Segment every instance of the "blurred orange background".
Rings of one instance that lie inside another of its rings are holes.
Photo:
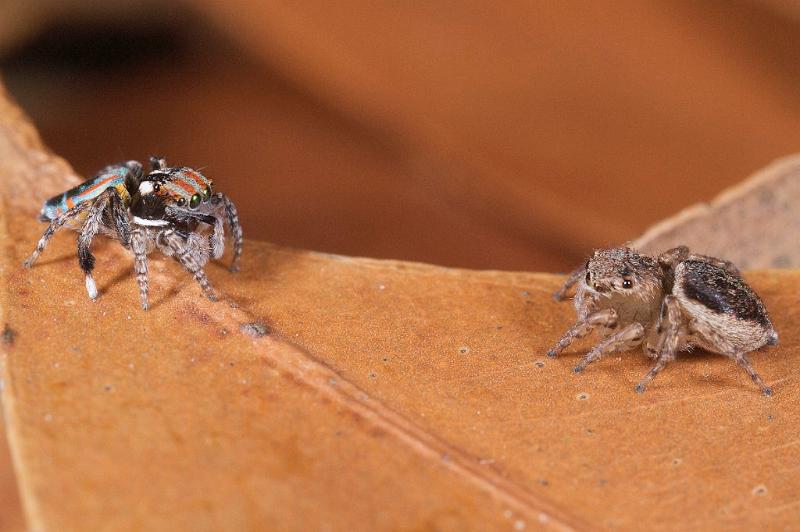
[[[800,149],[800,10],[788,2],[671,1],[515,2],[491,3],[431,2],[380,3],[359,1],[279,3],[197,0],[166,4],[149,0],[96,3],[11,0],[0,8],[0,72],[13,95],[33,118],[48,145],[87,176],[109,162],[161,153],[174,163],[199,166],[238,203],[247,237],[333,253],[412,260],[475,268],[566,271],[592,249],[632,239],[651,224],[692,203],[709,199],[775,158]],[[43,200],[59,190],[41,190]]]

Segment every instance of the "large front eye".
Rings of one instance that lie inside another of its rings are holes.
[[[630,279],[623,279],[622,286],[623,288],[628,289],[632,288],[633,284],[633,281]]]
[[[189,206],[191,209],[195,209],[200,203],[201,202],[201,198],[200,194],[195,194],[191,197],[190,201]]]

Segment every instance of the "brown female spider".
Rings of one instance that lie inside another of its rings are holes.
[[[591,363],[607,354],[631,349],[642,344],[645,354],[657,361],[653,367],[636,386],[636,392],[644,392],[649,382],[681,351],[698,347],[730,357],[742,367],[767,396],[772,394],[752,366],[746,354],[767,345],[777,345],[778,339],[762,301],[740,276],[738,270],[728,261],[690,253],[687,247],[682,246],[670,250],[655,258],[640,254],[628,247],[597,250],[583,267],[572,273],[562,288],[553,295],[556,300],[564,300],[570,288],[577,285],[574,303],[579,318],[547,354],[553,358],[575,340],[597,329],[602,338],[584,357],[573,371],[579,374]]]

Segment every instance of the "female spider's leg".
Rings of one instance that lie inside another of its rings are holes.
[[[90,203],[81,203],[52,220],[43,234],[38,243],[36,248],[28,258],[24,261],[23,266],[29,269],[35,262],[41,254],[56,231],[62,227],[65,223],[79,215],[89,208]]]
[[[147,311],[149,307],[148,298],[148,290],[149,290],[147,261],[146,257],[147,243],[146,229],[136,226],[131,233],[131,247],[134,254],[134,266],[137,278],[142,309]]]
[[[656,363],[635,387],[636,392],[641,393],[645,391],[648,384],[664,367],[667,363],[675,359],[678,350],[683,340],[683,335],[681,331],[681,327],[683,320],[680,306],[676,298],[671,295],[667,295],[662,302],[661,313],[657,327],[660,336],[657,341],[658,351],[658,357]]]
[[[714,350],[727,356],[735,360],[738,365],[743,368],[765,396],[772,396],[772,389],[767,386],[755,370],[745,352],[743,352],[730,341],[711,326],[699,320],[693,320],[690,326],[714,345]]]
[[[765,384],[753,367],[751,362],[745,353],[739,353],[734,356],[734,358],[739,366],[740,365],[748,374],[753,381],[761,390],[763,395],[767,396],[771,396],[773,393],[772,389]]]
[[[239,265],[243,247],[243,234],[236,207],[230,199],[222,193],[218,193],[224,203],[226,213],[232,234],[234,247],[232,264],[229,268],[231,272],[235,272],[239,271],[240,265]]]
[[[657,261],[663,266],[668,267],[674,267],[675,265],[689,256],[690,252],[688,247],[683,245],[668,250],[662,253],[657,257]]]
[[[567,279],[560,289],[554,293],[552,297],[556,301],[563,301],[566,297],[567,293],[573,285],[574,286],[586,273],[586,267],[582,267],[577,269],[570,273]]]
[[[205,296],[212,301],[217,301],[217,296],[208,279],[202,267],[208,260],[209,251],[205,246],[206,239],[194,233],[190,234],[185,240],[171,231],[164,232],[164,239],[169,248],[173,250],[173,256],[183,265],[186,270],[190,272],[201,287]]]
[[[552,358],[558,355],[564,349],[570,345],[575,339],[583,337],[590,333],[596,326],[613,327],[617,322],[617,314],[615,310],[608,308],[592,313],[584,319],[579,319],[561,338],[547,353],[547,356]]]
[[[674,359],[674,354],[667,354],[659,357],[656,363],[640,381],[636,386],[635,389],[637,393],[643,393],[649,383],[665,366],[669,362]]]
[[[644,327],[639,323],[634,323],[627,326],[620,331],[607,337],[590,350],[589,352],[573,370],[576,373],[580,373],[591,363],[599,359],[603,356],[618,351],[627,350],[641,343],[644,336]]]

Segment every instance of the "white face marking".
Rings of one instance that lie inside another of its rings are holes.
[[[151,181],[144,181],[140,183],[139,188],[139,192],[144,195],[144,194],[148,194],[152,193],[154,189],[153,184]]]
[[[145,219],[134,216],[133,219],[134,223],[145,226],[164,226],[170,223],[165,220],[153,220]]]

